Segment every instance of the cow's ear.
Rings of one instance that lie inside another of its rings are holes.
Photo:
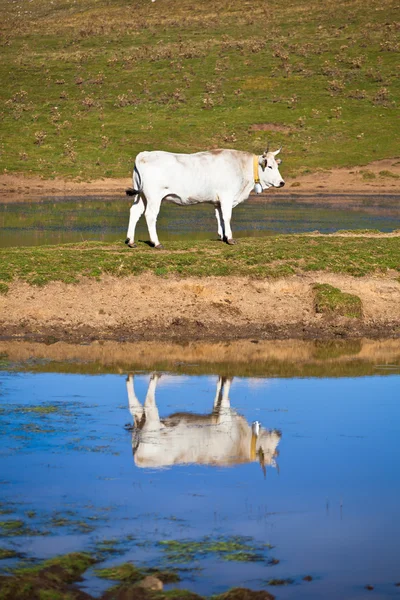
[[[259,158],[259,163],[263,171],[264,171],[267,165],[267,159],[265,153],[260,157]]]
[[[276,162],[279,166],[282,162],[282,161],[279,157],[277,160],[276,158]]]

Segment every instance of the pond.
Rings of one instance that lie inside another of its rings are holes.
[[[315,231],[330,233],[340,230],[376,229],[383,232],[389,232],[400,228],[400,197],[395,195],[369,196],[324,195],[309,197],[281,194],[273,199],[265,198],[244,203],[235,208],[232,221],[235,237],[263,236],[279,233],[299,233]],[[44,198],[39,202],[9,203],[0,204],[0,247],[67,243],[88,240],[115,241],[125,239],[128,224],[130,199],[120,197],[64,197]],[[209,205],[179,207],[171,203],[163,203],[158,220],[159,235],[163,240],[196,239],[216,239],[216,224],[213,207]],[[145,221],[142,216],[137,227],[137,239],[147,240],[148,236]]]
[[[319,358],[319,370],[310,368],[307,377],[277,374],[276,366],[257,376],[235,376],[234,370],[215,366],[211,374],[177,372],[127,372],[122,364],[94,372],[88,363],[57,364],[38,359],[16,364],[4,357],[0,364],[1,471],[0,480],[0,546],[22,552],[27,560],[80,550],[102,553],[101,567],[126,563],[175,569],[182,577],[178,586],[207,596],[237,586],[268,590],[279,598],[365,598],[367,583],[374,586],[374,598],[398,597],[400,521],[400,434],[400,364],[371,359],[361,377],[352,372],[353,356],[340,370]],[[90,593],[99,595],[111,582],[99,578],[91,568],[80,585]],[[0,561],[3,569],[17,564],[17,558]]]

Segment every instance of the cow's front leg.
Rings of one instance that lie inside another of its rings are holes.
[[[137,195],[131,207],[130,212],[130,216],[127,234],[127,238],[124,242],[131,248],[137,247],[134,240],[135,234],[135,230],[138,220],[145,210],[145,206],[142,198]]]
[[[233,237],[231,228],[230,224],[232,213],[232,201],[221,202],[221,209],[223,222],[224,236],[224,240],[228,243],[226,244],[232,245],[236,243]]]
[[[153,201],[148,201],[147,208],[145,214],[150,240],[156,249],[161,249],[164,247],[160,244],[157,233],[156,226],[157,217],[159,213],[161,202],[154,203]]]

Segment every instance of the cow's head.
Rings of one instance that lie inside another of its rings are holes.
[[[280,153],[281,148],[274,152],[272,152],[267,149],[259,158],[259,164],[262,168],[259,170],[260,182],[264,190],[270,187],[283,187],[285,183],[281,176],[279,169],[280,159],[275,157]]]
[[[282,433],[278,430],[269,430],[259,426],[258,421],[252,425],[252,439],[254,446],[252,460],[258,460],[261,466],[265,476],[267,467],[272,466],[278,468],[275,459],[278,455],[277,447],[281,438]],[[258,427],[253,427],[256,423]],[[256,438],[254,443],[253,440],[254,438]]]

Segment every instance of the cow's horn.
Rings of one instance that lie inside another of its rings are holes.
[[[269,151],[269,149],[270,145],[268,140],[267,145],[267,150],[266,148],[265,153],[266,155]]]
[[[271,153],[274,155],[275,156],[281,151],[282,147],[281,145],[280,148],[276,151]]]

